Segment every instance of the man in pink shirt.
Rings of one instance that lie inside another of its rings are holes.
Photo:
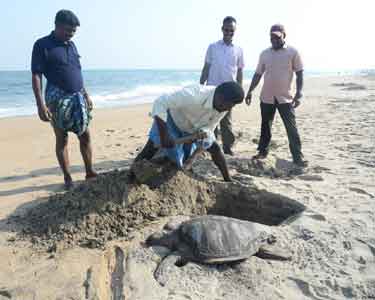
[[[261,130],[261,135],[258,147],[258,154],[253,158],[258,159],[264,159],[268,154],[268,147],[271,140],[271,129],[276,110],[278,110],[287,132],[289,143],[289,147],[295,164],[301,167],[307,166],[307,161],[303,160],[303,155],[301,149],[301,142],[297,127],[295,116],[295,110],[300,104],[300,99],[302,98],[303,76],[303,66],[301,58],[297,50],[290,46],[286,46],[285,39],[286,35],[284,26],[280,24],[276,24],[271,27],[270,36],[272,46],[261,53],[258,65],[252,80],[246,99],[246,104],[251,105],[252,92],[258,85],[262,76],[264,75],[264,82],[261,93],[261,115],[262,119]],[[296,91],[293,97],[291,93],[291,86],[294,72],[296,75]]]
[[[217,86],[225,82],[234,81],[241,85],[242,85],[244,63],[243,52],[241,48],[233,43],[233,38],[236,28],[236,19],[230,16],[224,18],[222,27],[223,39],[209,45],[206,54],[204,66],[201,73],[200,84],[204,84]],[[220,129],[222,138],[224,154],[225,153],[233,156],[232,148],[235,138],[232,128],[232,115],[231,109],[220,122]],[[217,135],[217,130],[215,130],[215,135]]]

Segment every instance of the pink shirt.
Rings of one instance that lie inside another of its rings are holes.
[[[216,86],[222,83],[229,81],[236,81],[237,72],[239,68],[244,69],[244,63],[243,52],[241,48],[233,44],[228,45],[222,40],[217,41],[217,42],[210,44],[208,48],[206,53],[205,62],[210,65],[208,77],[207,81],[207,85],[212,85]]]
[[[276,50],[269,48],[265,50],[261,53],[256,71],[257,74],[264,75],[264,81],[260,97],[262,102],[273,104],[275,97],[279,103],[291,103],[293,98],[291,91],[291,86],[294,72],[297,72],[303,70],[303,64],[300,56],[298,52],[295,48],[285,45],[282,49]]]

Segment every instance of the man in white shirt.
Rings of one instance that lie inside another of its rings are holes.
[[[205,62],[200,79],[200,84],[204,84],[216,86],[222,83],[230,81],[235,81],[242,85],[244,63],[243,52],[241,48],[233,44],[232,40],[236,29],[236,22],[235,18],[228,16],[223,21],[222,29],[223,35],[223,39],[209,45],[206,53]],[[230,110],[220,122],[220,127],[222,138],[224,154],[225,153],[233,156],[232,148],[235,138],[232,128],[232,115]]]
[[[215,139],[214,130],[219,122],[234,105],[242,103],[244,96],[244,92],[241,86],[234,82],[226,82],[217,87],[197,85],[184,88],[171,94],[165,94],[155,100],[151,114],[154,119],[154,122],[149,134],[149,139],[144,148],[135,159],[136,162],[142,159],[150,160],[156,153],[159,147],[163,149],[166,155],[170,160],[174,161],[179,168],[183,168],[186,161],[202,149],[207,150],[211,155],[212,159],[221,172],[225,181],[231,181],[224,156],[220,148]],[[180,138],[202,131],[206,133],[206,137],[202,140],[196,140],[183,144],[176,144],[175,141]]]

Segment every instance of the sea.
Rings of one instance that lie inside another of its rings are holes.
[[[89,70],[83,71],[85,86],[90,94],[96,108],[122,107],[153,102],[158,97],[164,93],[168,93],[188,85],[194,84],[199,82],[200,70],[143,70]],[[33,115],[37,113],[37,110],[31,84],[31,75],[30,71],[0,71],[0,118]],[[306,76],[319,76],[361,74],[365,71],[360,70],[351,70],[347,71],[312,71],[306,72]],[[244,83],[250,83],[254,71],[246,71],[244,75]],[[44,88],[47,82],[44,79]]]

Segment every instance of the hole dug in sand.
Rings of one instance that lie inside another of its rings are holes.
[[[306,208],[305,206],[297,201],[282,195],[261,190],[254,185],[248,186],[240,184],[230,184],[225,186],[217,184],[216,187],[215,202],[213,206],[209,207],[207,213],[210,214],[220,215],[273,226],[289,223],[299,217]]]
[[[19,237],[31,240],[34,246],[52,251],[78,245],[94,248],[103,248],[107,241],[118,239],[128,240],[132,239],[134,232],[150,224],[160,217],[179,215],[193,215],[214,214],[227,216],[269,225],[279,225],[284,222],[288,222],[297,217],[305,210],[305,206],[297,201],[282,195],[261,190],[251,182],[246,185],[239,183],[211,182],[175,170],[168,167],[156,166],[149,162],[139,162],[134,167],[133,180],[128,171],[114,171],[102,174],[97,178],[81,185],[74,190],[66,193],[52,196],[47,200],[31,208],[22,216],[15,219],[20,228]]]

